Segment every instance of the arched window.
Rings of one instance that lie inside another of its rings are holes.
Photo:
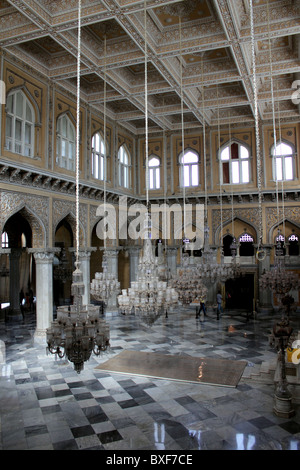
[[[122,145],[119,149],[118,155],[119,175],[119,185],[125,188],[129,188],[130,186],[130,157],[125,145]]]
[[[247,233],[245,233],[239,237],[240,251],[239,249],[240,256],[253,256],[254,254],[254,244],[253,246],[254,241],[253,237]]]
[[[199,185],[199,157],[197,153],[188,149],[180,158],[180,181],[182,187],[190,187]]]
[[[298,256],[299,254],[299,239],[298,235],[294,234],[292,234],[288,237],[289,247],[289,255],[292,256]]]
[[[57,123],[57,153],[56,162],[59,167],[64,168],[71,171],[75,171],[75,128],[69,117],[65,114],[58,118]]]
[[[250,155],[248,149],[244,146],[236,142],[232,142],[231,144],[226,146],[222,148],[220,152],[221,166],[222,175],[221,176],[223,184],[245,184],[250,182]]]
[[[3,232],[2,235],[2,245],[1,243],[2,248],[7,248],[9,247],[9,243],[8,236],[7,232]]]
[[[6,149],[14,153],[29,157],[34,157],[34,133],[35,113],[32,105],[22,90],[16,90],[8,94],[6,108]]]
[[[92,138],[92,153],[91,157],[92,171],[92,176],[97,179],[104,180],[104,160],[106,153],[105,143],[102,136],[98,131]]]
[[[149,171],[149,189],[159,189],[160,187],[160,159],[157,157],[151,156],[148,163]]]
[[[294,163],[293,165],[294,157],[294,151],[291,145],[283,142],[279,142],[275,147],[274,145],[271,152],[273,159],[273,176],[275,181],[286,181],[294,179]]]

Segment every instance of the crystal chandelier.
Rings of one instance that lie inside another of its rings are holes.
[[[148,325],[152,325],[156,320],[160,316],[164,313],[168,316],[168,310],[178,303],[178,295],[175,289],[167,285],[167,282],[160,280],[158,273],[157,266],[152,247],[151,239],[146,237],[144,240],[143,251],[139,261],[138,267],[137,280],[131,282],[131,287],[127,290],[122,288],[122,293],[118,297],[119,306],[121,313],[125,314],[134,313],[138,315],[142,321]]]
[[[273,268],[263,274],[260,279],[260,285],[262,289],[270,289],[275,295],[280,304],[281,304],[284,298],[291,290],[295,290],[299,289],[300,285],[299,278],[296,272],[286,270],[283,259],[280,255],[282,248],[277,246],[275,260]]]
[[[100,318],[99,307],[92,305],[83,306],[82,297],[84,293],[83,275],[80,269],[80,263],[76,262],[76,268],[73,274],[71,292],[73,296],[73,304],[69,306],[61,306],[57,308],[57,318],[51,323],[51,327],[47,329],[47,351],[61,358],[65,357],[74,364],[75,371],[79,373],[83,370],[84,362],[90,359],[92,352],[97,356],[108,348],[109,344],[109,328],[104,319]]]
[[[107,305],[109,299],[119,294],[120,290],[120,284],[114,274],[108,272],[108,255],[106,249],[106,233],[104,236],[104,249],[102,261],[102,272],[95,272],[95,278],[91,281],[90,292],[95,300],[103,302],[103,308]],[[107,174],[106,168],[107,168],[106,145],[106,33],[105,31],[104,40],[104,127],[103,125],[104,131],[103,130],[104,140],[104,215],[106,210],[106,182]]]
[[[81,44],[80,40],[81,22],[81,0],[78,1],[78,47],[77,70],[77,111],[76,142],[76,253],[75,270],[72,277],[71,293],[73,297],[73,305],[57,307],[57,317],[46,331],[47,351],[60,357],[65,357],[74,364],[74,368],[78,374],[83,370],[84,362],[88,360],[93,352],[96,356],[107,349],[109,345],[109,327],[106,323],[100,316],[100,311],[99,306],[87,305],[83,306],[83,296],[85,288],[83,280],[83,274],[80,269],[79,254],[79,132],[80,110],[80,56]]]
[[[120,283],[113,274],[108,272],[107,267],[107,255],[105,251],[103,255],[102,265],[103,271],[95,273],[95,278],[92,280],[91,285],[90,292],[94,299],[98,301],[103,301],[107,305],[108,300],[115,294],[119,294],[120,290]]]
[[[118,300],[120,311],[124,314],[133,312],[139,316],[142,321],[148,325],[152,325],[160,315],[164,312],[168,315],[168,309],[177,303],[178,299],[178,295],[173,288],[167,286],[167,282],[160,280],[158,273],[157,264],[154,257],[151,239],[151,221],[149,212],[148,210],[144,222],[144,232],[143,253],[139,260],[137,276],[137,280],[131,283],[131,287],[127,290],[123,289],[121,295],[118,296]],[[145,51],[145,141],[146,187],[147,209],[149,206],[149,172],[148,149],[148,113],[147,58],[147,23],[146,0],[144,6]]]
[[[183,304],[189,304],[194,301],[198,297],[202,297],[206,298],[207,292],[207,288],[204,283],[202,278],[199,276],[198,269],[193,265],[188,264],[189,257],[184,255],[182,259],[183,259],[182,266],[179,268],[176,276],[170,280],[170,284],[176,291],[178,295],[178,300]]]

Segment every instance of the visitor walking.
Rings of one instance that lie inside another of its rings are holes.
[[[201,308],[197,309],[196,318],[199,318],[201,312],[203,309],[203,313],[205,317],[206,315],[205,298],[202,294],[200,297],[200,307]]]
[[[223,313],[222,303],[223,299],[220,291],[218,291],[216,301],[217,299],[217,318],[219,321],[220,314]]]

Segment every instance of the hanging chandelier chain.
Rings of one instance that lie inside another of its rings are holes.
[[[106,193],[107,171],[107,154],[106,133],[106,94],[107,90],[106,83],[106,43],[107,37],[106,39],[106,34],[105,32],[104,39],[104,121],[103,125],[104,129],[103,131],[104,145],[104,176],[103,174],[104,180],[104,214],[106,214]],[[104,237],[104,247],[106,250],[106,234]]]
[[[145,59],[145,153],[146,175],[146,191],[147,211],[149,214],[149,158],[148,151],[149,153],[148,144],[149,140],[148,135],[148,74],[147,61],[148,57],[147,46],[147,15],[146,0],[144,0],[144,32],[145,36],[144,40],[145,44],[145,53],[144,51]]]
[[[270,21],[269,4],[269,0],[267,2],[267,14],[268,36],[269,55],[270,75],[271,98],[272,108],[273,132],[274,151],[273,156],[273,168],[276,168],[277,146],[276,124],[275,109],[274,86],[273,76],[272,53],[272,49],[270,31]],[[275,182],[276,188],[276,198],[277,216],[277,220],[279,224],[279,200],[278,187],[278,183],[277,172],[276,174]]]
[[[201,63],[201,69],[202,79],[201,77],[202,85],[202,108],[203,130],[203,154],[204,176],[205,198],[205,220],[207,221],[208,210],[207,191],[207,178],[206,157],[206,136],[205,117],[205,113],[204,92],[204,53],[202,54]]]
[[[81,0],[78,0],[78,44],[77,67],[77,96],[76,119],[76,261],[79,262],[79,156],[80,134],[80,74],[81,52]]]
[[[182,19],[180,14],[179,19],[179,32],[180,54],[180,80],[181,102],[181,130],[182,152],[182,159],[184,159],[185,151],[185,146],[184,123],[184,107],[183,84],[183,62],[182,39]],[[186,231],[185,233],[186,227],[186,191],[184,177],[184,162],[182,168],[182,174],[181,176],[183,188],[183,214],[184,240],[186,237]]]
[[[220,244],[221,254],[223,254],[223,250],[222,245],[223,247],[222,238],[223,218],[223,213],[222,192],[222,166],[220,149],[221,145],[220,126],[220,112],[219,91],[219,85],[217,85],[217,92],[218,110],[217,114],[218,116],[218,139],[219,159],[219,184],[220,204]]]
[[[253,0],[249,0],[250,6],[250,15],[251,37],[252,63],[253,63],[253,77],[254,99],[255,124],[256,144],[256,151],[257,173],[258,192],[259,212],[259,247],[262,242],[262,184],[261,166],[260,143],[260,134],[259,127],[258,108],[257,88],[256,77],[256,66],[255,55],[254,32],[253,7]]]

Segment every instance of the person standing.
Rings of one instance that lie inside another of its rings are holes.
[[[198,318],[199,317],[202,310],[203,310],[204,316],[206,316],[205,298],[202,294],[200,297],[200,308],[201,309],[197,310],[196,318]]]
[[[220,314],[223,313],[222,303],[223,299],[220,291],[218,291],[217,296],[217,318],[219,321]]]

